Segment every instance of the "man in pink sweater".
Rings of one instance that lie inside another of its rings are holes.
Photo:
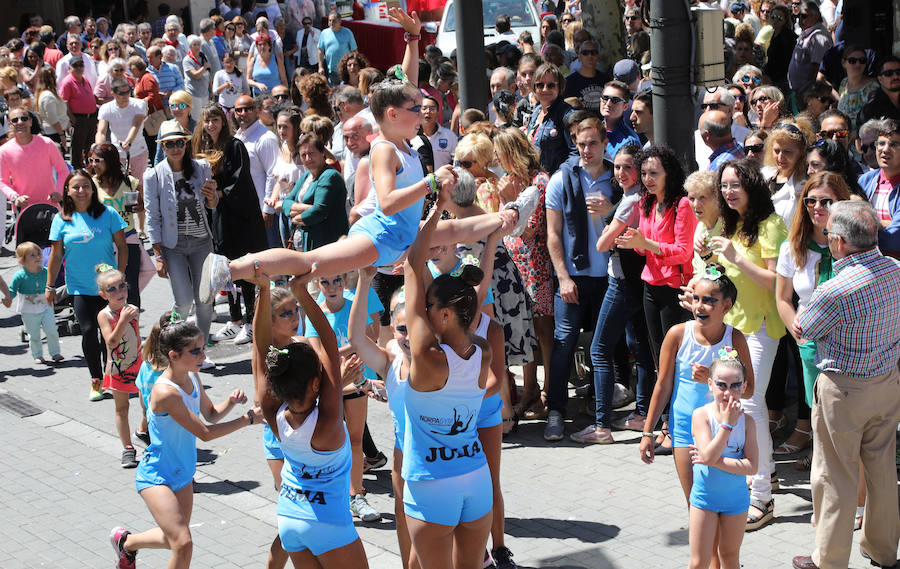
[[[22,209],[28,205],[36,203],[47,203],[58,205],[61,199],[65,180],[69,172],[68,166],[58,148],[50,139],[31,133],[32,116],[24,107],[10,109],[8,118],[14,138],[0,147],[0,189],[8,200],[13,202],[17,209]]]

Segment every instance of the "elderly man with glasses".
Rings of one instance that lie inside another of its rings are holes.
[[[801,4],[801,8],[796,12],[798,25],[801,30],[792,54],[788,70],[788,82],[791,89],[797,91],[803,89],[806,85],[815,80],[821,63],[826,52],[833,46],[831,35],[824,24],[817,1],[806,1]]]

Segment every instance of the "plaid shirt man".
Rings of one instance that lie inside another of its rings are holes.
[[[714,171],[718,171],[719,167],[726,162],[733,159],[743,158],[745,155],[743,148],[733,137],[730,142],[715,149],[709,158],[710,162],[708,169]]]
[[[884,256],[876,249],[851,254],[834,262],[835,276],[816,289],[807,308],[797,316],[804,338],[817,340],[820,370],[854,377],[871,377],[884,374],[897,367],[900,356],[900,262]]]

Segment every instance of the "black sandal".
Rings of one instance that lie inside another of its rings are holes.
[[[664,447],[663,445],[667,438],[671,445],[672,441],[668,428],[664,428],[660,431],[663,436],[663,440],[654,444],[654,454],[658,456],[667,456],[673,454],[673,446]]]
[[[503,425],[503,429],[502,436],[504,437],[512,433],[517,433],[519,426],[519,417],[517,413],[514,413],[512,417],[504,418],[502,420]],[[512,423],[512,427],[507,430],[506,429],[508,423]]]

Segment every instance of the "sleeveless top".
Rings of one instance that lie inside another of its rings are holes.
[[[403,450],[403,438],[405,430],[405,393],[408,388],[408,378],[404,379],[400,378],[403,354],[398,344],[395,341],[392,345],[392,351],[394,358],[388,370],[384,380],[388,405],[393,421],[395,440],[395,448]]]
[[[372,182],[371,192],[375,201],[375,211],[370,215],[375,215],[380,221],[384,228],[397,236],[408,247],[415,239],[423,212],[424,196],[412,205],[389,216],[384,213],[378,201],[372,170],[370,167],[369,177]],[[402,167],[396,172],[394,188],[403,188],[416,184],[424,178],[424,173],[418,154],[405,143],[403,150],[399,149],[391,142],[380,137],[371,144],[370,156],[376,145],[383,143],[393,147]]]
[[[695,363],[709,367],[718,356],[719,349],[725,346],[733,346],[732,339],[733,326],[727,325],[721,341],[714,345],[706,346],[699,343],[694,334],[695,320],[685,322],[684,334],[676,356],[672,397],[672,407],[690,416],[695,409],[706,404],[710,393],[708,384],[693,381],[691,364]],[[690,429],[685,435],[690,436]]]
[[[155,470],[165,479],[191,478],[196,469],[197,454],[196,449],[196,437],[178,423],[167,413],[156,413],[148,406],[147,416],[151,445],[145,450],[141,462],[141,468]],[[180,393],[183,403],[190,412],[196,415],[200,414],[200,392],[202,388],[195,373],[189,374],[194,390],[189,394],[172,381],[162,376],[155,383],[172,386]]]
[[[285,461],[281,472],[282,482],[276,511],[277,515],[298,519],[311,520],[340,525],[352,523],[352,516],[349,509],[350,471],[352,461],[349,437],[344,426],[345,436],[344,443],[339,449],[332,451],[319,451],[312,448],[311,441],[318,420],[319,408],[315,408],[297,429],[292,428],[285,417],[287,406],[286,402],[277,410],[276,419]]]
[[[457,355],[449,345],[440,344],[446,356],[449,370],[446,384],[437,391],[424,392],[416,391],[410,384],[406,391],[402,477],[408,481],[416,481],[442,479],[469,473],[486,464],[486,459],[479,440],[477,430],[477,419],[485,392],[478,384],[482,357],[481,346],[474,345],[475,350],[471,357],[464,359]]]
[[[693,484],[690,496],[690,502],[693,506],[714,511],[731,512],[745,511],[749,506],[750,498],[745,476],[726,472],[714,466],[695,464],[693,468]],[[721,455],[723,458],[740,459],[744,457],[746,415],[742,414],[729,434],[728,443]],[[716,436],[721,424],[715,419],[713,409],[708,405],[704,407],[712,437]]]
[[[488,314],[481,312],[483,313],[479,313],[481,319],[473,334],[486,340],[491,319]]]
[[[142,360],[140,334],[137,320],[132,319],[126,327],[121,339],[115,347],[111,348],[107,365],[107,373],[120,383],[127,384],[135,383],[142,364]],[[111,317],[110,323],[113,328],[118,324],[122,310],[115,312],[107,306],[106,309]]]
[[[270,56],[270,61],[268,66],[262,66],[262,58],[257,55],[254,62],[253,71],[253,80],[265,84],[270,92],[276,86],[280,84],[280,78],[277,66],[277,62],[273,52]]]

